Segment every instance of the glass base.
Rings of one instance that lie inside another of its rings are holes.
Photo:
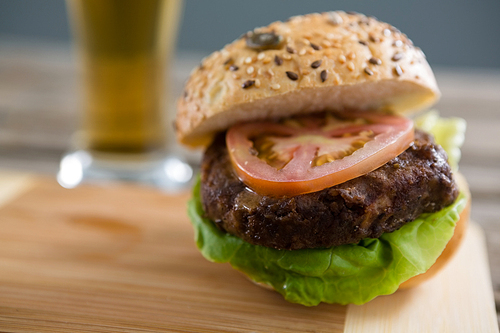
[[[73,188],[84,182],[88,182],[101,183],[111,181],[123,181],[136,182],[153,186],[169,192],[179,191],[190,187],[193,180],[194,168],[181,157],[177,155],[159,154],[150,154],[144,155],[96,153],[83,150],[68,152],[61,160],[57,179],[60,185],[66,188]]]

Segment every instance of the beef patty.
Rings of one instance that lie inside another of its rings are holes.
[[[202,200],[206,214],[220,229],[241,238],[251,244],[287,250],[329,247],[359,242],[362,238],[377,238],[386,232],[391,232],[414,220],[422,213],[437,212],[454,201],[458,195],[458,189],[452,177],[446,154],[442,148],[435,143],[431,135],[418,130],[415,134],[415,140],[407,150],[383,166],[367,174],[338,185],[316,192],[290,197],[272,197],[260,195],[250,190],[239,179],[233,170],[227,150],[224,135],[219,135],[205,153],[202,164],[201,189]]]

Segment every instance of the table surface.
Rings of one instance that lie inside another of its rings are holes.
[[[5,332],[154,332],[327,332],[332,333],[445,332],[499,332],[491,287],[483,232],[476,224],[471,223],[459,249],[443,270],[432,279],[418,287],[379,297],[361,306],[330,304],[308,307],[286,302],[281,295],[255,285],[227,264],[215,264],[204,259],[196,248],[193,239],[193,231],[186,214],[186,202],[191,194],[187,192],[173,195],[135,184],[86,184],[71,190],[63,189],[53,178],[0,170],[0,331]]]
[[[57,172],[60,157],[68,147],[73,132],[77,126],[78,102],[75,68],[69,45],[0,39],[0,168],[20,170],[52,175]],[[480,69],[446,69],[436,68],[435,73],[443,96],[435,108],[444,116],[458,116],[466,119],[468,127],[459,170],[468,178],[473,199],[472,208],[472,219],[485,229],[491,274],[498,314],[500,306],[500,131],[500,71]],[[174,96],[178,96],[190,71],[202,57],[196,55],[185,55],[179,57],[172,71],[172,88]],[[200,155],[190,152],[189,158],[195,159]],[[168,109],[174,109],[172,101]]]

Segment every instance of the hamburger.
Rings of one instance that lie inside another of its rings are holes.
[[[433,73],[422,52],[403,34],[391,25],[357,13],[337,11],[293,17],[285,22],[276,22],[250,32],[206,58],[193,71],[178,102],[178,110],[175,122],[178,140],[190,147],[206,147],[201,166],[201,176],[195,187],[188,213],[194,227],[196,244],[208,261],[227,262],[258,284],[276,290],[288,301],[310,306],[321,303],[362,304],[380,295],[390,294],[401,288],[414,286],[438,271],[458,248],[468,217],[469,194],[465,181],[456,171],[465,124],[461,119],[443,119],[434,111],[413,120],[407,116],[435,104],[440,95]]]

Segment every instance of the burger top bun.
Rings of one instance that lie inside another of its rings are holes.
[[[202,146],[209,143],[214,133],[226,129],[237,122],[288,116],[299,113],[308,113],[326,110],[378,110],[405,113],[427,107],[436,102],[440,94],[433,74],[421,50],[413,45],[407,37],[395,28],[374,18],[355,13],[335,12],[292,17],[286,22],[275,22],[266,27],[257,28],[204,59],[199,67],[193,70],[177,106],[176,130],[179,141],[190,146]]]

